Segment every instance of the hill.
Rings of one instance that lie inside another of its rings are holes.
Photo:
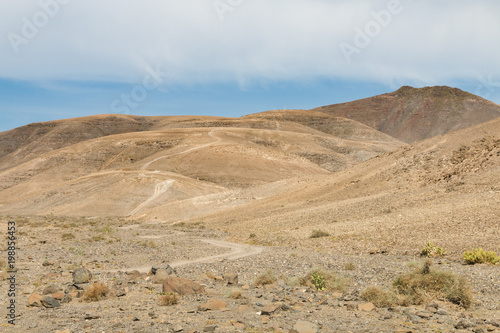
[[[414,142],[468,127],[500,117],[500,106],[475,95],[463,91],[459,89],[442,86],[419,88],[404,86],[397,91],[351,102],[320,107],[312,110],[339,117],[344,117],[355,120],[396,138],[409,143]]]

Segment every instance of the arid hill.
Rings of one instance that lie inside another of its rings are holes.
[[[103,116],[72,119],[40,124],[2,133],[5,142],[12,142],[0,164],[0,193],[1,211],[6,213],[102,216],[114,215],[125,216],[139,214],[152,207],[174,204],[178,207],[187,199],[205,201],[207,197],[224,191],[226,204],[241,190],[286,179],[311,175],[324,175],[347,168],[385,152],[391,151],[404,144],[393,138],[354,121],[321,114],[319,118],[328,129],[319,130],[319,120],[308,126],[311,112],[295,110],[287,117],[282,110],[281,119],[270,121],[261,115],[241,118],[195,117],[159,117]],[[44,129],[17,140],[13,133],[27,131],[33,126]],[[179,219],[195,214],[198,210],[192,207],[173,214]],[[95,123],[97,128],[86,134]],[[114,129],[102,130],[99,126]]]
[[[339,117],[344,117],[355,120],[401,140],[410,143],[468,127],[500,117],[500,106],[480,97],[463,91],[459,89],[442,86],[419,88],[420,89],[404,86],[397,91],[351,102],[320,107],[313,110]]]

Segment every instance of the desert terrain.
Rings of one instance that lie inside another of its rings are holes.
[[[394,92],[357,101],[305,110],[273,110],[235,118],[196,116],[141,117],[126,115],[103,115],[32,124],[0,133],[0,227],[6,235],[0,258],[0,294],[9,294],[8,244],[8,222],[16,225],[16,326],[7,324],[8,309],[2,303],[0,332],[254,332],[500,332],[500,273],[498,264],[465,265],[463,252],[478,249],[500,253],[500,105],[451,87],[402,88]],[[421,286],[411,289],[419,295],[410,297],[395,281],[412,272],[420,278],[447,276],[455,296]],[[191,282],[196,290],[185,294],[186,285],[174,285]],[[81,272],[92,274],[79,282]],[[426,245],[433,250],[423,256]]]

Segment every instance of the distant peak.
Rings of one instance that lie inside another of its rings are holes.
[[[403,86],[395,92],[389,94],[398,97],[402,97],[421,96],[439,98],[454,98],[459,97],[478,98],[474,95],[457,88],[454,88],[446,86],[436,86],[430,87],[416,88],[409,86]]]

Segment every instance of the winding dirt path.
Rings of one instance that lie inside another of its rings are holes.
[[[207,147],[220,142],[222,141],[222,139],[214,135],[214,130],[212,130],[207,134],[211,137],[215,138],[216,140],[212,142],[194,147],[178,153],[166,156],[159,157],[151,161],[144,164],[141,168],[143,170],[147,169],[151,164],[156,162],[159,160],[188,153],[197,150]]]
[[[156,199],[162,194],[168,191],[168,190],[175,181],[173,180],[167,180],[169,181],[162,182],[158,184],[155,186],[155,190],[152,196],[142,203],[129,213],[129,216],[133,215],[140,211],[143,208]]]
[[[169,263],[170,266],[174,268],[199,263],[208,263],[215,262],[222,259],[234,260],[260,254],[264,250],[260,247],[254,246],[223,241],[210,239],[200,239],[199,241],[220,247],[229,248],[231,251],[222,254],[210,256],[189,260],[185,260]],[[107,271],[107,272],[130,271],[136,270],[142,273],[148,273],[153,265],[153,263],[145,266],[121,268]],[[162,235],[155,235],[150,237],[158,238],[163,236]],[[148,236],[143,236],[143,238],[148,238]]]

